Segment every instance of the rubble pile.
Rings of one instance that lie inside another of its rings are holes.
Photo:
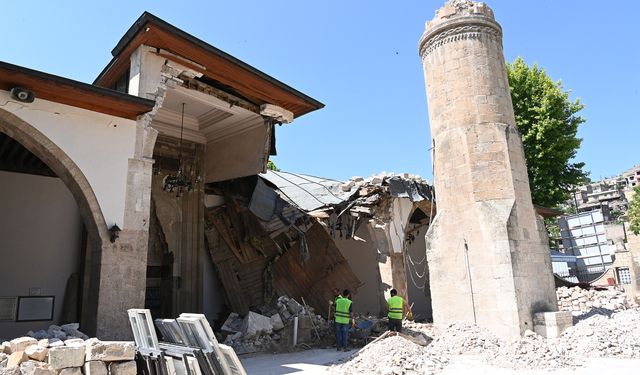
[[[581,366],[585,358],[603,357],[640,358],[640,309],[631,307],[623,311],[613,312],[597,309],[577,317],[578,322],[557,338],[546,339],[532,331],[526,331],[523,337],[512,340],[505,340],[497,337],[487,330],[472,324],[458,322],[450,325],[441,332],[434,333],[430,326],[415,324],[404,330],[409,332],[422,329],[425,336],[433,337],[433,341],[424,348],[413,341],[401,336],[394,336],[382,339],[368,345],[349,361],[332,367],[336,373],[343,374],[371,373],[380,374],[427,374],[437,372],[446,366],[452,356],[463,355],[474,355],[495,366],[513,369],[536,369],[573,368]]]
[[[613,288],[608,288],[604,290],[584,289],[577,287],[568,288],[566,287],[561,287],[556,290],[559,309],[563,311],[583,312],[587,312],[593,309],[604,309],[612,311],[624,310],[637,305],[629,300],[624,292]]]
[[[329,337],[329,323],[319,315],[316,315],[312,307],[305,307],[294,299],[281,295],[274,306],[266,306],[261,309],[261,313],[251,311],[242,318],[236,313],[231,313],[221,328],[222,332],[227,335],[223,343],[232,347],[239,354],[267,351],[278,351],[293,347],[293,339],[294,319],[298,317],[298,324],[297,343],[307,343]]]
[[[39,331],[32,334],[41,336],[46,332],[49,338],[38,339],[30,336],[20,337],[7,342],[3,342],[0,346],[0,375],[97,375],[134,375],[138,372],[134,359],[136,348],[134,342],[113,342],[101,341],[95,338],[86,340],[79,336],[78,323],[59,326],[51,326],[48,331]],[[61,332],[67,335],[63,341]]]
[[[632,308],[624,311],[615,312],[610,315],[593,313],[578,317],[579,321],[575,325],[564,332],[559,339],[560,344],[576,355],[590,357],[607,357],[640,358],[640,309]]]
[[[86,340],[90,338],[85,334],[79,330],[79,323],[71,323],[60,326],[54,325],[49,326],[48,330],[30,331],[25,335],[37,339],[37,340],[48,339],[52,342],[69,340],[70,339],[79,339]]]
[[[487,362],[496,366],[515,369],[552,369],[568,367],[574,368],[579,366],[584,359],[575,357],[568,348],[557,340],[548,340],[532,331],[527,330],[524,336],[518,339],[499,342],[501,343],[492,350],[484,353]]]
[[[367,346],[363,349],[352,359],[348,362],[331,367],[331,374],[349,375],[362,374],[378,374],[382,375],[401,374],[431,374],[443,369],[446,362],[437,356],[428,354],[425,347],[414,343],[400,336],[391,336]]]

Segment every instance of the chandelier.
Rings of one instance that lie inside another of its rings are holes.
[[[164,179],[164,190],[170,192],[176,192],[176,197],[182,196],[183,192],[190,192],[193,188],[194,182],[192,179],[187,177],[183,171],[182,152],[183,133],[184,125],[184,115],[185,103],[182,103],[181,124],[180,140],[179,145],[178,168],[176,174],[169,174]],[[199,182],[197,178],[195,182]]]

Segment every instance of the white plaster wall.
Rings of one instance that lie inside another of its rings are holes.
[[[136,125],[135,121],[95,112],[40,99],[30,104],[19,103],[12,100],[7,91],[0,90],[0,107],[12,113],[28,123],[41,132],[62,149],[78,166],[89,182],[97,198],[108,227],[116,224],[124,230],[124,216],[128,163],[128,159],[134,156]]]
[[[389,224],[389,235],[393,253],[399,253],[403,251],[405,235],[405,231],[409,221],[413,206],[413,204],[409,198],[394,198],[391,209],[391,215],[392,219]]]
[[[131,61],[129,83],[129,94],[154,100],[159,86],[161,82],[161,73],[162,67],[165,63],[165,59],[150,52],[156,49],[152,47],[142,45],[135,50],[130,59]]]
[[[0,338],[11,338],[24,334],[30,330],[46,329],[50,324],[58,324],[62,311],[65,290],[68,278],[73,272],[78,272],[81,242],[82,222],[75,200],[63,182],[58,178],[38,176],[0,171],[0,296],[22,296],[29,295],[29,288],[41,288],[41,295],[55,295],[54,320],[43,322],[0,322]]]
[[[353,296],[354,305],[354,312],[359,313],[375,315],[379,314],[381,311],[379,290],[380,278],[378,267],[378,252],[376,247],[365,224],[362,224],[355,235],[365,241],[350,239],[336,239],[335,242],[341,253],[346,259],[351,269],[363,284]]]

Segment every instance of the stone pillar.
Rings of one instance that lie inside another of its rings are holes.
[[[541,237],[533,208],[521,138],[516,128],[502,48],[502,32],[489,6],[467,0],[454,0],[446,3],[428,24],[418,46],[423,63],[428,99],[430,124],[434,147],[434,176],[438,213],[426,235],[434,322],[439,327],[454,321],[474,322],[503,336],[514,337],[533,327],[533,313],[545,311],[557,311],[557,305],[548,246]]]

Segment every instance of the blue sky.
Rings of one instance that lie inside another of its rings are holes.
[[[140,14],[146,10],[325,103],[326,107],[279,128],[277,165],[284,170],[341,179],[357,175],[365,176],[382,171],[409,172],[431,179],[430,138],[424,81],[417,45],[425,23],[442,4],[443,0],[401,0],[304,1],[296,0],[250,1],[122,1],[92,2],[4,0],[0,17],[1,45],[0,60],[90,83],[109,61],[111,49]],[[640,105],[640,43],[636,26],[640,5],[639,1],[554,1],[488,0],[504,30],[504,49],[507,62],[521,55],[527,63],[537,63],[587,106],[581,113],[587,120],[578,133],[584,140],[576,161],[584,161],[593,179],[616,174],[640,162],[640,122],[637,110]]]

